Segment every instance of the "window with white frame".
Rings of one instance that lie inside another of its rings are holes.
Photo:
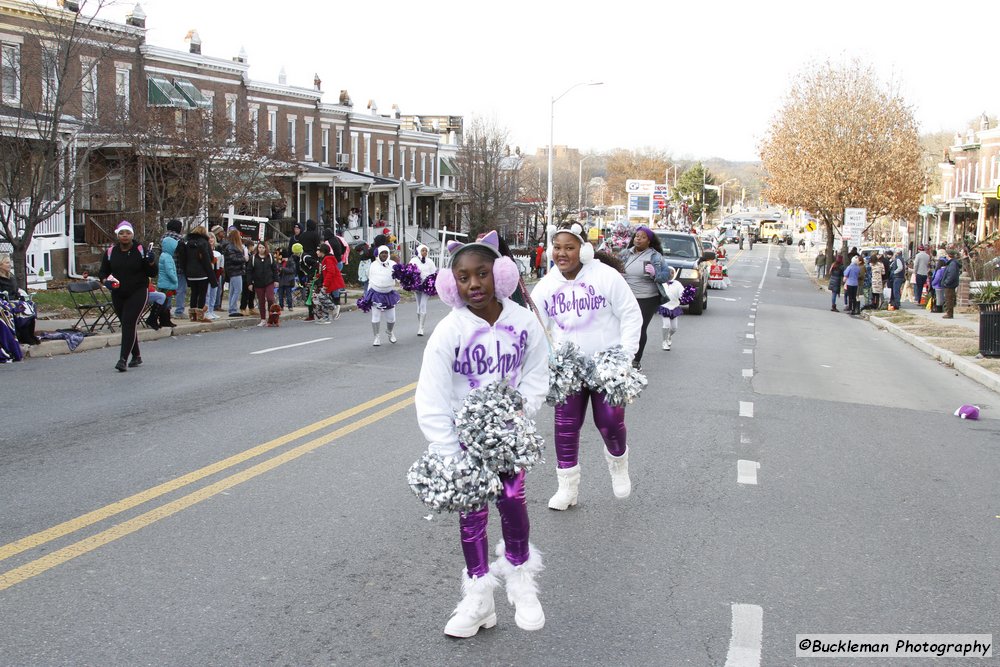
[[[130,106],[130,70],[126,67],[116,66],[115,91],[115,110],[120,120],[127,120],[129,116]]]
[[[53,45],[42,45],[42,98],[43,104],[46,109],[52,109],[55,105],[57,100],[59,81],[58,77],[59,61],[59,51],[57,46]]]
[[[384,142],[380,140],[376,142],[376,174],[381,176],[383,173],[383,160]]]
[[[357,171],[359,162],[358,158],[359,150],[359,135],[356,133],[351,133],[351,168],[353,171]]]
[[[409,181],[415,181],[416,150],[415,147],[411,147],[410,150]]]
[[[205,106],[202,110],[205,136],[211,137],[213,134],[215,129],[214,120],[214,91],[201,91],[206,101]]]
[[[255,105],[250,105],[248,114],[250,131],[254,147],[257,147],[259,142],[259,106]]]
[[[276,149],[276,143],[277,109],[269,109],[268,114],[268,144],[270,149]]]
[[[336,133],[336,153],[340,154],[344,153],[344,132],[342,129],[338,129]]]
[[[427,184],[426,154],[421,152],[420,159],[421,157],[420,164],[421,181],[425,184]]]
[[[364,170],[367,174],[372,172],[371,161],[371,134],[364,134],[364,153],[365,157],[364,162]]]
[[[388,145],[388,176],[395,176],[395,142],[390,141]]]
[[[289,116],[287,120],[288,148],[292,156],[296,156],[296,126],[297,118],[293,116]]]
[[[324,127],[321,131],[321,157],[324,164],[330,164],[329,153],[329,139],[330,131],[328,127]]]
[[[226,94],[226,118],[229,126],[228,131],[228,139],[235,142],[237,125],[237,95],[233,94]]]
[[[304,144],[304,158],[308,160],[312,160],[313,154],[313,121],[307,118],[304,122],[305,131]]]
[[[81,112],[84,119],[91,121],[97,121],[97,99],[98,85],[97,78],[98,74],[97,61],[95,58],[81,57],[81,89],[82,101]]]
[[[0,43],[0,90],[3,104],[15,106],[20,105],[21,77],[20,54],[20,43],[9,41],[5,37]]]

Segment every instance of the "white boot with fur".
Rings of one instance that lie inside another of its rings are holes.
[[[579,463],[571,468],[557,468],[558,489],[555,495],[550,498],[548,505],[549,509],[562,510],[567,510],[568,508],[577,504],[578,494],[578,490],[581,472]]]
[[[463,597],[453,613],[444,630],[445,635],[461,638],[467,638],[476,635],[481,627],[490,628],[494,627],[497,621],[495,612],[494,589],[500,584],[492,570],[482,577],[469,577],[467,571],[463,568],[462,581],[462,587]]]
[[[520,629],[531,631],[543,629],[545,622],[545,616],[538,597],[539,590],[535,578],[544,568],[541,555],[534,546],[529,544],[529,559],[519,566],[512,565],[505,556],[505,545],[502,540],[496,548],[497,559],[490,568],[503,578],[509,603],[515,606],[515,622]]]
[[[621,457],[615,457],[605,450],[605,456],[608,463],[609,469],[612,479],[613,490],[615,497],[622,499],[629,497],[631,490],[631,483],[628,471],[628,450]]]

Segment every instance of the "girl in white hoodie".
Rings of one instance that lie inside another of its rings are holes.
[[[556,265],[536,286],[531,295],[545,326],[549,330],[555,346],[566,340],[575,343],[583,354],[588,357],[619,344],[630,358],[637,352],[643,318],[636,299],[621,273],[600,261],[595,261],[593,247],[586,240],[581,226],[575,223],[569,227],[556,230],[548,253]],[[589,401],[594,413],[594,421],[606,445],[605,455],[611,475],[614,495],[619,498],[629,497],[631,491],[623,407],[609,406],[602,393],[584,385],[583,389],[555,408],[555,444],[557,463],[558,490],[547,506],[562,511],[577,504],[580,470],[578,459],[580,434]]]
[[[429,256],[429,248],[422,244],[418,246],[416,256],[411,259],[410,263],[416,265],[420,272],[421,283],[422,282],[438,271],[435,263]],[[430,296],[417,288],[414,292],[416,299],[418,323],[418,327],[417,336],[424,336],[424,323],[426,318],[427,306]]]
[[[543,329],[533,314],[510,299],[520,275],[513,261],[500,255],[495,231],[479,241],[465,245],[453,243],[448,246],[453,258],[450,269],[440,272],[436,285],[440,298],[454,309],[435,327],[425,349],[415,397],[418,424],[429,443],[428,452],[445,457],[462,455],[455,419],[469,391],[505,378],[524,398],[524,411],[530,418],[540,406],[548,390],[547,347]],[[490,565],[487,537],[488,506],[460,514],[461,543],[466,565],[462,578],[463,598],[445,628],[447,636],[472,637],[482,627],[492,628],[496,623],[493,591],[499,584],[498,575],[504,578],[509,602],[515,606],[515,623],[524,630],[541,630],[545,621],[534,577],[542,570],[541,555],[530,543],[523,471],[515,475],[500,475],[504,488],[496,503],[501,519],[502,541],[496,548],[498,559]]]
[[[677,321],[683,312],[681,301],[685,287],[676,278],[676,269],[669,267],[669,281],[663,285],[667,299],[665,303],[659,307],[658,311],[662,319],[662,333],[663,337],[662,350],[671,351],[672,339],[678,328]]]
[[[372,326],[374,337],[373,346],[380,346],[380,333],[381,319],[384,311],[387,324],[386,328],[390,343],[396,343],[397,339],[393,331],[396,318],[395,307],[400,300],[400,296],[395,289],[396,282],[393,276],[393,268],[397,263],[390,258],[390,252],[387,246],[382,245],[378,247],[375,258],[370,265],[368,279],[368,288],[364,297],[372,302]]]

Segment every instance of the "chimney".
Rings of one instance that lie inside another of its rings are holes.
[[[126,22],[128,25],[145,29],[146,15],[140,4],[137,3],[126,17]]]
[[[353,107],[353,102],[352,102],[347,90],[340,90],[339,102],[340,106]]]
[[[59,0],[59,6],[68,11],[75,13],[79,13],[80,9],[79,3],[74,0]]]
[[[401,112],[399,107],[397,103],[392,105],[393,114],[393,118],[398,119],[400,119],[401,115]]]
[[[287,85],[287,76],[285,68],[284,69],[283,65],[279,72],[278,77],[278,81],[279,85]]]
[[[233,61],[243,64],[247,64],[248,60],[247,53],[244,47],[241,47],[239,54],[233,58]]]
[[[198,33],[195,29],[189,30],[184,40],[189,44],[189,52],[193,54],[202,54],[202,42]]]
[[[377,115],[377,110],[378,108],[375,100],[371,99],[368,102],[367,107],[371,112],[372,115]]]
[[[321,86],[322,82],[317,72],[315,75],[314,73],[314,89],[317,91],[322,91]]]

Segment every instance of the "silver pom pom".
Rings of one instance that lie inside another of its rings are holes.
[[[594,355],[593,363],[586,381],[591,388],[604,394],[605,399],[608,404],[617,407],[623,407],[633,402],[637,398],[648,383],[646,376],[633,367],[630,359],[621,346],[617,345]]]
[[[521,394],[505,381],[491,383],[472,391],[467,395],[456,417],[458,436],[471,460],[480,462],[483,468],[499,473],[515,474],[520,471],[530,469],[542,460],[543,439],[537,432],[534,422],[524,414],[524,400]]]
[[[502,482],[496,473],[482,466],[465,455],[444,457],[427,452],[410,467],[407,476],[407,481],[412,491],[425,505],[437,511],[470,511],[478,509],[497,498],[502,489]]]
[[[569,396],[580,392],[587,376],[590,372],[591,360],[584,356],[577,345],[569,341],[563,341],[549,357],[549,389],[546,399],[547,404],[554,406],[563,404]]]

